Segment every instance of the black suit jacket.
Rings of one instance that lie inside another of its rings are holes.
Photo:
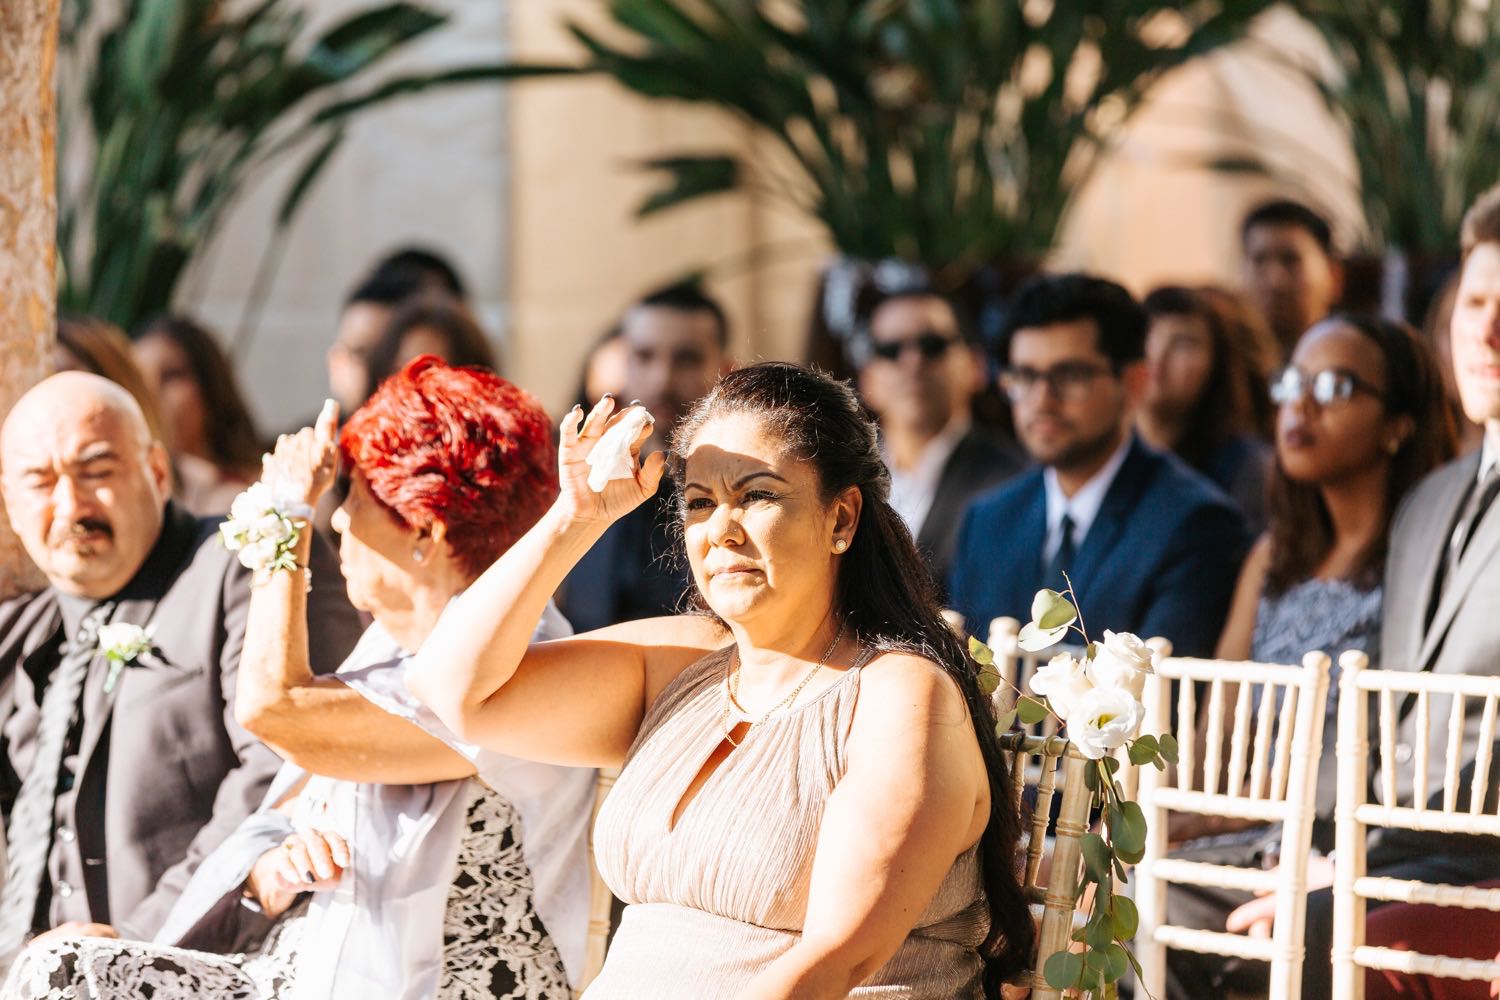
[[[234,721],[235,686],[250,597],[250,574],[217,539],[217,520],[198,520],[168,503],[163,531],[142,569],[118,595],[112,621],[154,625],[157,656],[149,666],[136,662],[123,669],[112,691],[105,691],[108,664],[101,656],[91,665],[81,699],[81,736],[71,815],[58,821],[69,832],[55,838],[49,873],[83,889],[51,894],[50,923],[74,918],[115,924],[124,937],[147,939],[156,931],[200,860],[257,807],[280,760]],[[63,612],[57,591],[51,589],[0,603],[0,803],[8,817],[31,757],[39,706],[63,639]],[[352,648],[361,629],[329,547],[315,538],[309,612],[313,669],[331,673]]]
[[[664,475],[656,495],[613,523],[570,572],[555,597],[558,607],[579,634],[622,622],[676,613],[692,581],[675,523],[677,517],[675,485]]]
[[[916,537],[918,547],[926,558],[940,588],[944,589],[957,545],[958,535],[964,511],[978,495],[998,486],[1022,470],[1026,463],[1021,453],[1004,442],[972,428],[958,442],[942,471],[933,501]]]

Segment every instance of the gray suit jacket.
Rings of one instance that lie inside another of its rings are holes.
[[[1500,675],[1500,502],[1490,508],[1475,529],[1470,542],[1447,584],[1429,624],[1428,611],[1436,580],[1455,520],[1477,478],[1479,456],[1474,454],[1453,461],[1429,475],[1413,489],[1394,518],[1384,584],[1384,617],[1380,661],[1382,669],[1428,671],[1445,674]],[[1436,853],[1451,854],[1494,853],[1498,845],[1488,839],[1428,834],[1389,833],[1372,840],[1370,865]],[[1451,699],[1433,696],[1429,701],[1428,792],[1440,796],[1445,786],[1444,763]],[[1416,741],[1417,715],[1413,698],[1400,707],[1396,738],[1398,763],[1411,762]],[[1483,707],[1482,701],[1466,698],[1464,716],[1467,776],[1471,774]],[[1413,795],[1413,767],[1399,766],[1396,791],[1404,805]],[[1500,785],[1491,773],[1491,798]],[[1467,779],[1460,801],[1467,804]],[[1379,745],[1372,726],[1372,750]]]
[[[158,662],[125,667],[112,691],[105,692],[106,660],[95,659],[81,697],[81,737],[70,816],[60,816],[48,877],[70,881],[68,892],[51,891],[50,922],[77,918],[114,924],[126,938],[150,939],[198,864],[256,808],[280,760],[234,721],[236,677],[248,613],[251,574],[217,540],[217,521],[197,520],[169,503],[162,534],[140,572],[119,594],[112,621],[154,625]],[[52,589],[0,604],[0,804],[8,816],[31,756],[39,705],[63,638],[63,607]],[[334,555],[325,543],[315,539],[309,614],[314,670],[333,672],[356,642],[362,625],[346,598]]]

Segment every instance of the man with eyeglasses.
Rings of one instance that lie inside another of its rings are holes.
[[[972,426],[971,403],[986,379],[984,359],[962,323],[956,306],[933,290],[921,288],[890,294],[878,300],[870,311],[865,344],[866,357],[858,372],[858,390],[879,421],[882,452],[891,475],[891,504],[906,523],[939,583],[945,582],[956,544],[960,517],[973,497],[1002,483],[1023,468],[1023,459],[1012,446]]]
[[[1212,655],[1250,538],[1241,514],[1221,490],[1173,457],[1151,450],[1132,434],[1133,417],[1148,384],[1143,351],[1147,322],[1143,308],[1118,284],[1086,274],[1040,275],[1023,286],[1012,305],[1001,347],[1001,386],[1011,400],[1018,436],[1037,467],[976,501],[965,514],[950,580],[950,604],[963,615],[969,631],[982,636],[995,616],[1028,619],[1034,592],[1044,587],[1062,589],[1072,580],[1082,617],[1097,638],[1105,629],[1169,638],[1180,655]]]

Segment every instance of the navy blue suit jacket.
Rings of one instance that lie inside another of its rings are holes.
[[[1251,539],[1240,512],[1218,488],[1175,458],[1133,441],[1092,525],[1083,539],[1070,573],[1090,638],[1100,640],[1105,629],[1133,632],[1144,639],[1159,636],[1171,639],[1176,655],[1211,656],[1223,627],[1241,564]],[[1046,531],[1046,500],[1042,469],[1038,466],[975,501],[965,514],[949,580],[951,606],[964,616],[967,630],[983,639],[993,618],[1007,615],[1026,623],[1035,593],[1044,587],[1062,588],[1062,581],[1043,581],[1042,555]]]

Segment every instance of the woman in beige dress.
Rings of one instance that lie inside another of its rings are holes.
[[[562,422],[562,493],[552,510],[449,608],[422,650],[407,685],[462,737],[499,752],[558,763],[624,767],[597,823],[596,849],[599,871],[628,906],[602,973],[586,994],[588,1000],[778,1000],[878,996],[973,999],[999,996],[1001,980],[1020,970],[1034,933],[1017,877],[1017,818],[996,741],[993,716],[961,644],[941,620],[920,556],[887,499],[889,484],[872,427],[847,386],[796,366],[766,363],[732,373],[680,424],[673,441],[674,479],[681,491],[682,535],[695,583],[696,610],[680,616],[622,624],[569,639],[530,644],[531,633],[555,587],[612,522],[655,493],[667,459],[658,452],[637,465],[636,452],[652,431],[646,425],[601,493],[590,488],[588,458],[607,431],[633,416],[604,399],[584,421],[578,407]]]

